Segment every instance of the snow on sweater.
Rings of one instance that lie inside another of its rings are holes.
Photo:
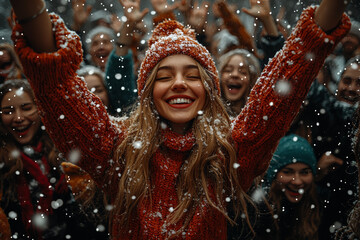
[[[73,151],[81,150],[81,159],[79,165],[90,174],[99,185],[112,196],[116,195],[116,187],[119,180],[116,176],[110,179],[107,173],[111,165],[112,153],[124,133],[111,119],[98,98],[87,90],[86,84],[75,75],[82,58],[82,51],[79,37],[73,32],[68,30],[60,18],[52,13],[52,18],[58,50],[53,53],[36,53],[26,44],[20,24],[14,28],[13,35],[16,50],[20,58],[27,76],[34,90],[41,115],[47,130],[59,149],[67,156]],[[303,13],[297,25],[281,51],[266,66],[251,92],[248,102],[241,113],[232,123],[232,134],[238,153],[240,183],[245,191],[250,187],[254,178],[266,171],[273,152],[276,148],[278,141],[286,132],[297,113],[313,80],[321,67],[325,58],[350,28],[350,19],[344,15],[339,26],[329,34],[324,33],[316,24],[313,17],[316,7],[309,7]],[[162,228],[171,208],[177,207],[176,178],[188,152],[192,146],[191,136],[183,136],[168,132],[166,137],[168,144],[164,143],[167,148],[179,150],[167,151],[166,155],[157,150],[151,162],[153,170],[151,180],[154,185],[152,200],[145,198],[138,206],[137,215],[132,218],[126,231],[116,224],[116,218],[112,227],[114,239],[166,239],[171,230]],[[200,204],[193,217],[188,228],[178,239],[226,239],[226,220],[224,216],[204,202]],[[175,231],[180,228],[180,223],[174,226]]]

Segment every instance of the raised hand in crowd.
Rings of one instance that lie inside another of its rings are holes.
[[[116,15],[115,13],[111,15],[111,21],[110,26],[114,31],[115,33],[120,32],[121,28],[123,24],[123,23],[117,14]]]
[[[209,9],[209,2],[205,1],[200,4],[199,1],[195,1],[192,6],[194,6],[190,9],[188,17],[188,23],[197,33],[201,33],[204,29],[205,31],[205,26]]]
[[[268,35],[277,37],[279,34],[277,27],[272,15],[270,5],[270,0],[249,0],[251,8],[250,9],[244,8],[242,8],[242,11],[247,14],[255,18],[255,19],[259,19],[262,23]]]
[[[140,7],[140,0],[119,0],[120,3],[123,7],[124,16],[125,16],[127,20],[123,25],[120,31],[120,34],[116,42],[117,42],[117,46],[116,51],[119,56],[127,54],[128,49],[130,46],[132,42],[134,35],[134,31],[137,27],[137,24],[141,22],[145,16],[149,11],[149,9],[143,9],[141,12]]]
[[[72,8],[73,12],[73,22],[71,28],[75,31],[80,31],[81,29],[88,20],[91,12],[92,10],[92,6],[88,5],[86,7],[86,0],[72,0],[71,3]]]
[[[336,170],[339,166],[343,165],[344,161],[341,159],[337,157],[330,152],[326,152],[318,159],[317,166],[316,180],[318,181],[331,172]]]
[[[151,0],[151,3],[153,8],[157,13],[158,14],[164,14],[172,12],[176,9],[180,7],[183,3],[182,0],[178,0],[176,1],[172,4],[168,4],[167,0]]]

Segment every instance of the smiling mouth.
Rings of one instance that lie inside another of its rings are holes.
[[[96,57],[100,59],[105,59],[110,55],[106,53],[99,53],[94,55],[96,56]]]
[[[299,192],[299,190],[294,190],[287,188],[286,188],[290,195],[294,197],[297,197],[301,195]]]
[[[242,88],[242,85],[240,84],[228,84],[227,86],[230,91],[233,90],[238,90]]]
[[[182,104],[190,104],[194,101],[193,100],[186,98],[173,98],[175,99],[171,99],[167,102],[171,105]]]
[[[359,96],[355,95],[357,96],[353,96],[346,95],[342,96],[343,98],[352,103],[356,103],[359,99]]]
[[[29,129],[31,125],[27,125],[29,126],[18,127],[14,127],[13,130],[14,131],[20,136],[18,137],[21,137],[27,134]]]

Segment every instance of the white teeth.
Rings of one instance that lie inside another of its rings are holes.
[[[22,126],[24,127],[20,127],[14,128],[14,130],[21,131],[27,128],[27,126]]]
[[[169,101],[169,104],[188,104],[192,102],[190,99],[184,98],[175,98],[177,99],[173,99]]]

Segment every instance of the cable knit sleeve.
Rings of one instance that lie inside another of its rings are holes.
[[[336,45],[349,30],[351,25],[349,17],[344,14],[338,27],[329,34],[324,33],[314,21],[315,6],[311,6],[304,10],[295,28],[283,47],[269,63],[264,69],[260,77],[256,83],[250,94],[248,102],[238,117],[234,120],[232,136],[237,145],[239,162],[240,179],[244,189],[247,190],[251,185],[254,177],[263,174],[267,169],[274,151],[280,138],[286,133],[290,125],[298,112],[302,102],[306,96],[312,82],[315,78],[325,59],[333,50]]]
[[[29,47],[23,33],[22,27],[18,24],[14,27],[12,36],[16,51],[23,65],[25,73],[34,91],[42,120],[47,130],[57,147],[70,161],[74,162],[88,172],[97,183],[103,187],[106,187],[106,179],[105,175],[116,139],[120,132],[111,121],[100,99],[88,91],[85,82],[75,74],[82,60],[82,50],[79,36],[74,32],[67,29],[62,19],[54,14],[50,14],[55,36],[58,51],[51,53],[36,53]],[[82,154],[79,162],[77,160],[78,153]]]

